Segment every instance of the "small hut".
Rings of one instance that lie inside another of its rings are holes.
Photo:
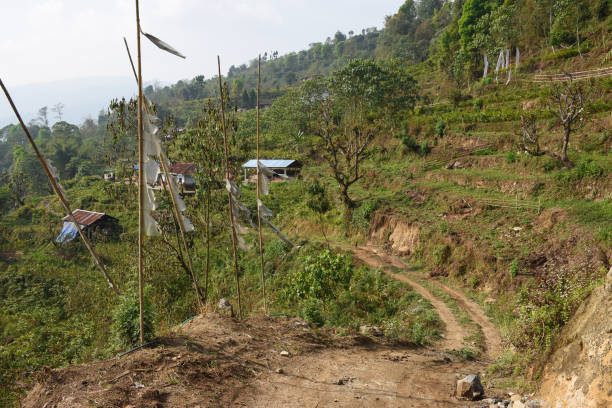
[[[77,209],[73,211],[73,215],[82,230],[89,239],[93,239],[95,235],[101,234],[102,236],[111,237],[116,236],[120,230],[119,220],[104,213]],[[65,216],[63,219],[64,224],[62,230],[56,239],[56,242],[61,243],[72,241],[77,237],[78,232],[76,227],[69,216]]]
[[[301,163],[295,160],[287,159],[275,159],[271,160],[267,159],[260,159],[261,164],[276,173],[279,177],[274,177],[274,181],[289,180],[298,176],[302,167]],[[254,170],[255,175],[257,172],[257,159],[251,159],[242,165],[244,172],[245,181],[249,180],[247,172],[249,170]]]

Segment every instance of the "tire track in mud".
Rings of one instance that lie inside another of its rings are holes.
[[[353,250],[354,255],[369,266],[375,268],[381,268],[384,273],[394,279],[410,285],[416,292],[431,303],[445,325],[446,331],[444,339],[439,342],[439,347],[445,350],[459,350],[463,345],[463,339],[468,335],[465,328],[461,326],[448,306],[424,287],[406,276],[401,274],[392,272],[388,267],[398,265],[391,265],[374,250],[361,247]]]
[[[463,343],[463,339],[466,335],[466,329],[459,324],[446,304],[422,286],[405,275],[387,270],[390,266],[406,271],[411,271],[408,267],[399,257],[387,254],[373,246],[369,245],[352,250],[355,256],[371,266],[381,268],[387,275],[410,285],[420,294],[432,303],[447,326],[447,337],[440,345],[444,348],[460,349]],[[485,346],[486,356],[493,361],[502,352],[502,341],[498,330],[486,315],[480,306],[461,292],[447,286],[435,279],[430,279],[432,283],[451,297],[469,314],[471,319],[482,328],[485,339]],[[457,336],[459,339],[457,344]]]

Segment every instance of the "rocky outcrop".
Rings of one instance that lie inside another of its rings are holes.
[[[579,309],[563,331],[545,369],[538,397],[544,401],[544,406],[555,408],[568,407],[600,408],[612,406],[612,268],[607,275],[605,284],[595,290]]]

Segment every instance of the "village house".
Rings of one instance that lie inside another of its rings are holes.
[[[274,176],[272,181],[290,180],[298,176],[302,167],[301,163],[295,160],[287,159],[275,159],[271,160],[267,159],[261,159],[260,163],[264,166],[273,171],[278,176]],[[251,159],[242,165],[244,172],[244,181],[255,181],[257,172],[257,159]],[[248,175],[248,171],[252,169],[252,174],[250,178]]]
[[[115,237],[120,231],[119,220],[104,213],[77,209],[73,211],[73,216],[80,227],[90,240],[94,240],[95,236],[101,235],[108,238]],[[72,221],[71,217],[67,215],[63,219],[64,224],[60,233],[56,239],[56,242],[63,243],[74,240],[78,234],[77,228]]]
[[[185,194],[191,194],[195,193],[196,182],[194,176],[195,176],[196,168],[195,164],[191,163],[175,163],[168,168],[168,173],[173,177],[182,193]],[[165,183],[165,177],[163,173],[160,168],[160,175],[159,175],[161,183]]]

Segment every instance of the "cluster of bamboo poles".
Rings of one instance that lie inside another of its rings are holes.
[[[139,168],[138,179],[139,190],[138,194],[139,210],[138,245],[139,317],[139,343],[144,344],[144,268],[143,263],[144,223],[144,196],[146,187],[144,177],[144,114],[150,115],[148,104],[144,103],[142,72],[141,37],[142,32],[140,23],[139,0],[135,0],[137,37],[137,67],[135,67],[125,37],[124,40],[130,61],[138,86],[138,164]],[[88,251],[91,255],[97,268],[101,271],[112,290],[119,295],[119,291],[75,217],[67,200],[46,161],[39,150],[4,84],[0,78],[0,85],[47,176],[55,193],[58,197],[71,221],[75,226]],[[187,257],[189,270],[201,311],[205,308],[204,300],[193,267],[193,263],[185,235],[185,227],[174,189],[170,185],[169,190],[173,205],[173,213],[180,230],[182,245]],[[229,216],[231,229],[233,256],[238,306],[238,316],[242,319],[241,291],[240,286],[236,228],[233,211],[233,201],[232,194],[228,190]],[[225,116],[225,103],[220,60],[217,56],[223,128],[225,174],[227,180],[231,179],[229,164],[229,152],[226,121]],[[257,199],[260,203],[261,175],[259,163],[260,159],[259,138],[260,100],[260,78],[258,78],[257,101],[257,129],[256,133],[257,157]],[[261,210],[258,204],[259,249],[264,310],[267,315],[267,306],[263,254],[263,242],[261,226]],[[162,170],[169,186],[171,181],[165,158],[160,156]],[[258,77],[261,73],[261,55],[258,66]]]

